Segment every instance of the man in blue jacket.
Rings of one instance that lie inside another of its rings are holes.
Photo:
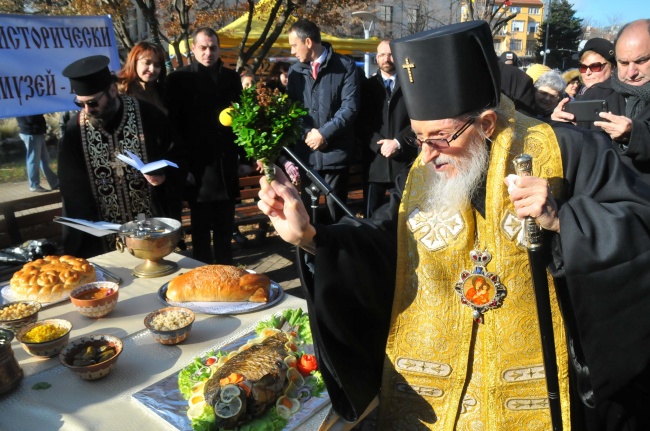
[[[287,92],[289,97],[302,103],[308,111],[303,124],[303,140],[295,144],[295,152],[307,166],[318,172],[332,188],[334,193],[344,203],[348,192],[349,166],[354,153],[355,139],[353,125],[358,109],[360,98],[360,89],[354,60],[335,53],[329,43],[321,42],[320,27],[307,20],[299,20],[290,27],[288,36],[291,52],[299,60],[290,68]],[[331,197],[326,198],[327,210],[318,221],[327,224],[337,221],[344,214]],[[306,191],[311,184],[306,175],[302,175],[301,197],[306,206],[310,207],[311,197]]]

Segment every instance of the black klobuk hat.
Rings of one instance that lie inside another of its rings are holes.
[[[391,49],[409,116],[413,120],[435,120],[455,117],[469,113],[479,112],[486,108],[498,106],[500,96],[500,72],[489,25],[484,21],[471,21],[446,26],[391,41]]]
[[[512,65],[518,66],[518,57],[514,52],[510,51],[506,51],[501,54],[500,60],[505,63],[507,61],[512,61]]]
[[[101,55],[96,55],[80,59],[72,63],[65,68],[62,73],[64,76],[69,78],[72,91],[79,96],[90,96],[105,90],[113,81],[111,74],[108,68],[110,61],[108,57]]]

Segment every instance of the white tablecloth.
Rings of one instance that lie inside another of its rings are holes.
[[[112,313],[101,319],[87,318],[78,313],[69,301],[44,308],[38,318],[63,318],[73,323],[71,339],[90,334],[110,334],[120,337],[124,343],[124,349],[115,367],[106,378],[95,381],[84,381],[60,364],[58,358],[40,359],[29,356],[15,340],[12,344],[14,353],[25,375],[18,388],[0,398],[0,430],[7,431],[36,430],[40,431],[63,430],[69,431],[112,430],[174,430],[175,428],[132,397],[135,393],[184,367],[196,356],[210,348],[229,340],[275,313],[288,308],[307,308],[304,300],[286,294],[277,305],[258,312],[233,316],[214,316],[197,314],[189,339],[174,347],[158,344],[144,327],[143,320],[148,313],[165,306],[158,298],[158,291],[161,286],[179,273],[201,265],[198,261],[173,253],[165,259],[179,263],[179,271],[169,276],[151,279],[135,278],[130,270],[142,261],[126,253],[113,252],[89,259],[122,279],[118,304]],[[330,407],[326,407],[300,429],[317,429]],[[45,381],[53,386],[45,390],[32,390],[32,385]]]

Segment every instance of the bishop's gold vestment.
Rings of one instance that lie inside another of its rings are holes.
[[[527,254],[521,240],[521,221],[516,218],[503,178],[513,173],[512,159],[523,152],[533,156],[533,175],[548,179],[554,197],[561,194],[562,163],[560,150],[554,133],[548,125],[516,113],[512,102],[504,97],[500,105],[509,120],[508,126],[499,123],[493,137],[486,187],[486,213],[484,218],[468,204],[463,211],[427,213],[421,209],[426,199],[425,170],[419,157],[409,173],[400,209],[396,287],[381,390],[379,428],[399,430],[432,429],[450,431],[507,431],[511,430],[544,431],[551,429],[538,322]],[[462,304],[454,289],[462,271],[473,267],[469,252],[476,249],[486,250],[493,255],[486,270],[497,274],[508,292],[501,306],[484,314],[484,323],[475,323],[471,308]],[[570,430],[568,364],[565,335],[552,279],[549,275],[549,282],[558,368],[564,430]]]

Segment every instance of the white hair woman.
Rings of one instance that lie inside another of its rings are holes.
[[[540,76],[534,85],[535,87],[535,105],[537,113],[540,118],[545,118],[549,117],[562,98],[566,87],[566,83],[560,74],[555,71],[550,71]]]

